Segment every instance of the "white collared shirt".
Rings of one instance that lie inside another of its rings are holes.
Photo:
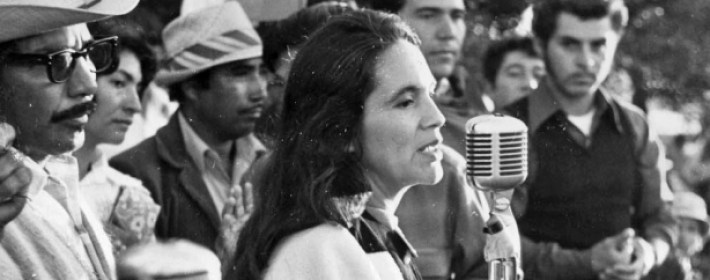
[[[40,165],[28,157],[21,159],[33,175],[28,194],[29,198],[24,211],[33,211],[62,239],[80,261],[90,267],[93,266],[97,273],[106,275],[99,278],[112,277],[113,271],[104,271],[95,255],[88,250],[94,250],[104,257],[113,270],[113,257],[111,244],[102,226],[95,217],[92,211],[81,211],[88,208],[81,197],[79,190],[79,175],[77,162],[75,158],[69,155],[62,155],[58,156],[49,156],[44,165]],[[87,226],[91,227],[96,234],[99,245],[93,242],[87,232]],[[82,219],[82,214],[86,216],[86,220]],[[84,225],[85,221],[91,225]]]
[[[237,139],[234,144],[236,152],[232,161],[234,163],[230,174],[227,173],[226,169],[222,164],[217,153],[202,140],[194,131],[182,113],[179,110],[177,113],[180,127],[186,148],[188,153],[202,174],[202,178],[209,192],[213,202],[221,218],[222,210],[227,199],[231,188],[241,188],[240,183],[242,178],[253,162],[256,159],[259,152],[265,151],[263,144],[252,134]]]

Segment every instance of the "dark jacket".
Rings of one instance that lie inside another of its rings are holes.
[[[179,124],[177,114],[174,114],[167,125],[159,130],[154,137],[147,139],[138,145],[116,156],[110,160],[110,165],[120,171],[140,179],[150,192],[155,202],[162,207],[155,228],[156,238],[184,238],[214,250],[215,243],[221,222],[219,215],[199,169],[191,158],[186,149]]]
[[[602,90],[597,92],[594,99],[595,113],[592,123],[592,137],[587,137],[567,119],[558,102],[553,97],[547,84],[543,84],[529,96],[506,107],[506,113],[522,120],[529,126],[528,153],[529,171],[527,181],[516,189],[512,207],[519,217],[519,227],[522,235],[539,242],[550,242],[585,249],[606,237],[620,232],[623,227],[631,226],[645,238],[659,238],[672,245],[677,237],[675,221],[670,214],[667,202],[673,197],[663,178],[661,164],[664,159],[661,142],[651,130],[642,112],[631,105],[621,102]],[[589,251],[579,251],[578,255],[559,249],[548,250],[552,253],[545,261],[525,264],[526,259],[540,259],[541,251],[525,246],[533,243],[523,237],[523,250],[524,268],[528,279],[555,279],[552,275],[559,276],[563,279],[591,279],[579,276],[569,277],[568,272],[589,272]],[[625,219],[620,223],[613,223],[604,219],[590,228],[591,223],[586,220],[600,215],[600,209],[617,212],[609,214]],[[584,245],[570,244],[564,239],[570,236],[589,238]],[[601,157],[618,158],[601,162],[593,160]],[[621,194],[610,194],[609,187],[625,193]],[[545,211],[557,211],[556,214],[534,215]],[[550,222],[544,218],[557,218],[558,222]],[[596,192],[596,196],[606,197],[594,199],[590,192]],[[612,205],[623,201],[623,207]],[[567,221],[574,213],[582,213]],[[535,235],[525,236],[535,231]],[[561,237],[553,238],[556,233]]]

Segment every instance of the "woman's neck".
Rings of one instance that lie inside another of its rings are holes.
[[[372,195],[368,202],[368,206],[381,209],[393,215],[398,207],[403,196],[410,186],[397,188],[394,188],[383,181],[373,176],[366,176],[372,188]]]
[[[87,137],[87,139],[83,146],[79,149],[72,153],[74,157],[76,157],[79,169],[79,178],[83,179],[90,170],[91,164],[99,160],[102,154],[98,148],[98,143],[91,141]]]

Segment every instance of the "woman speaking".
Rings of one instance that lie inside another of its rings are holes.
[[[370,11],[358,11],[334,17],[305,44],[293,62],[285,92],[281,126],[273,153],[266,163],[256,190],[255,210],[240,234],[230,279],[421,279],[412,261],[415,253],[399,229],[394,213],[402,196],[410,186],[421,184],[433,185],[443,177],[440,127],[445,121],[431,97],[436,83],[418,46],[419,40],[409,27],[396,16]]]

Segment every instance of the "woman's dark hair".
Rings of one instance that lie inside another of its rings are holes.
[[[394,14],[398,14],[399,12],[405,5],[407,0],[356,0],[356,3],[361,7]]]
[[[507,54],[516,51],[521,52],[531,57],[539,58],[540,56],[535,48],[533,39],[530,37],[514,36],[516,37],[508,37],[498,41],[493,42],[486,50],[482,59],[484,77],[491,85],[495,85],[495,81],[499,70]]]
[[[352,11],[355,9],[342,3],[344,2],[322,2],[321,4],[305,8],[283,20],[268,24],[261,24],[257,30],[260,34],[263,44],[263,62],[272,73],[276,73],[277,68],[285,62],[279,61],[282,54],[289,54],[289,49],[299,48],[314,32],[325,24],[330,17]],[[283,97],[281,93],[285,85],[281,79],[286,77],[280,77],[270,81],[268,87],[269,93],[267,106],[255,127],[255,134],[269,147],[273,146],[273,140],[280,122],[280,114],[282,110]]]
[[[552,35],[556,31],[559,15],[565,12],[576,16],[583,20],[594,19],[600,19],[609,16],[614,30],[621,34],[626,26],[628,21],[628,11],[623,0],[546,0],[542,1],[538,1],[533,8],[533,18],[532,29],[535,36],[541,40],[543,44],[547,44]]]
[[[118,36],[119,38],[117,54],[119,54],[123,51],[130,51],[139,59],[142,77],[142,81],[138,85],[138,94],[142,97],[144,91],[155,76],[157,69],[157,62],[156,55],[147,42],[147,38],[142,27],[137,23],[125,16],[120,16],[105,20],[87,24],[92,36],[99,38],[113,36]],[[110,73],[100,73],[98,76],[112,74]]]
[[[235,257],[234,266],[228,279],[260,279],[276,246],[283,238],[330,220],[347,227],[347,215],[341,211],[335,200],[354,198],[371,191],[362,171],[359,138],[363,116],[365,100],[375,88],[378,61],[384,52],[398,42],[403,41],[418,45],[419,40],[410,28],[397,16],[368,10],[349,13],[333,17],[305,43],[293,63],[286,88],[282,124],[273,153],[266,162],[263,174],[256,182],[256,208],[240,234]]]

